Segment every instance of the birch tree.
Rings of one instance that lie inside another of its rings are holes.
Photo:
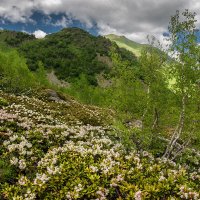
[[[173,87],[174,90],[180,98],[179,100],[181,105],[179,119],[177,126],[164,153],[163,157],[167,158],[174,159],[184,151],[185,147],[189,144],[190,138],[186,141],[184,141],[177,149],[177,142],[181,137],[185,129],[185,125],[186,111],[188,103],[192,99],[198,84],[199,74],[199,47],[197,43],[196,25],[195,27],[196,19],[195,20],[196,13],[191,12],[186,9],[185,11],[181,13],[177,10],[175,15],[171,17],[169,28],[169,40],[171,44],[169,50],[175,54],[176,56],[170,66],[171,70],[171,73],[175,79],[175,83]],[[191,132],[192,135],[192,129]]]

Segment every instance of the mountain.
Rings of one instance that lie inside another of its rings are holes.
[[[0,31],[0,41],[6,43],[10,47],[16,47],[22,56],[26,57],[28,68],[34,71],[38,69],[38,63],[41,62],[48,71],[54,70],[58,78],[69,82],[78,77],[82,74],[86,75],[89,82],[93,85],[97,85],[96,75],[102,73],[107,74],[111,71],[112,60],[110,50],[111,52],[111,47],[114,47],[116,53],[120,55],[123,60],[128,60],[131,62],[136,62],[136,57],[126,50],[120,48],[109,40],[104,37],[100,36],[96,37],[81,29],[77,28],[66,28],[58,32],[48,35],[43,39],[37,39],[33,36],[25,33],[10,31]]]
[[[31,35],[27,33],[14,31],[2,30],[0,30],[0,43],[5,43],[10,46],[13,47],[19,47],[23,43],[27,41],[31,41],[36,39],[34,35]]]
[[[108,39],[104,37],[100,36],[96,37],[81,29],[77,28],[66,28],[56,33],[50,34],[42,39],[37,39],[32,35],[26,33],[11,31],[0,31],[0,42],[6,44],[10,47],[17,48],[21,55],[26,58],[29,69],[34,71],[38,69],[38,64],[41,63],[44,65],[45,69],[51,71],[55,71],[56,76],[60,79],[70,82],[77,78],[82,74],[85,74],[90,84],[97,85],[96,75],[101,74],[107,74],[110,72],[112,64],[111,51],[111,47],[114,47],[116,53],[124,60],[128,60],[133,63],[136,62],[136,57],[125,49],[120,48],[115,44],[114,44]]]
[[[143,48],[147,45],[143,44],[140,44],[129,39],[124,36],[120,36],[113,34],[108,34],[110,35],[105,35],[105,37],[116,43],[119,47],[124,48],[130,51],[136,55],[136,56],[140,56],[140,53],[142,49]]]

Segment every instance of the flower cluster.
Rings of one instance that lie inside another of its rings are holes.
[[[147,199],[199,199],[199,183],[200,171],[189,171],[180,165],[165,159],[156,159],[149,153],[145,151],[138,152],[135,150],[127,151],[116,136],[115,130],[110,127],[100,124],[100,113],[93,108],[85,106],[81,106],[73,100],[69,103],[61,102],[48,102],[44,99],[43,101],[36,98],[32,98],[24,96],[9,96],[5,94],[5,97],[9,97],[10,105],[0,110],[0,122],[4,127],[2,130],[6,133],[0,141],[2,146],[1,155],[17,173],[15,179],[2,185],[2,197],[5,199],[31,200],[38,199],[48,199],[52,200],[57,199],[94,199],[98,200],[113,199],[134,199],[138,200]],[[69,108],[70,104],[84,108],[86,110],[85,117],[78,115],[74,115]],[[92,121],[86,125],[84,119],[88,117]],[[95,114],[99,120],[92,120]]]

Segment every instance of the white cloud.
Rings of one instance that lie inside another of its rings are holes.
[[[56,26],[60,26],[64,28],[69,26],[72,22],[72,19],[69,19],[64,16],[59,20],[57,21],[52,25]]]
[[[47,14],[53,14],[64,13],[68,16],[71,16],[75,19],[77,19],[84,23],[89,27],[91,27],[94,21],[99,28],[101,33],[110,33],[112,32],[117,34],[124,35],[139,42],[145,42],[146,34],[152,34],[161,37],[162,33],[166,31],[167,29],[170,16],[174,14],[177,9],[182,10],[186,8],[197,12],[197,19],[200,19],[200,5],[199,0],[175,0],[171,1],[167,0],[19,0],[0,0],[0,17],[11,20],[13,22],[21,21],[22,22],[27,22],[32,14],[34,10],[42,11]],[[57,22],[57,25],[65,27],[70,23],[64,18]]]
[[[34,34],[36,38],[43,38],[48,34],[41,30],[37,30],[34,32],[32,33]]]
[[[30,18],[29,18],[31,15],[35,6],[34,0],[19,0],[21,1],[15,0],[1,0],[0,3],[0,16],[11,21],[12,22],[26,22],[30,20]]]

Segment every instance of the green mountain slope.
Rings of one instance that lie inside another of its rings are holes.
[[[38,62],[41,61],[46,69],[53,69],[58,77],[59,78],[67,81],[71,81],[75,78],[79,77],[81,74],[85,74],[92,85],[97,85],[96,74],[105,73],[109,73],[110,69],[108,62],[104,60],[111,60],[110,50],[112,46],[115,46],[115,50],[123,59],[133,61],[136,59],[132,56],[128,58],[128,54],[127,50],[121,49],[116,45],[109,40],[101,36],[96,37],[81,29],[77,28],[66,28],[58,32],[47,36],[43,39],[39,39],[24,43],[19,47],[19,50],[23,56],[27,59],[27,64],[31,70],[36,70],[38,67]]]
[[[108,39],[104,37],[100,36],[96,37],[81,29],[77,28],[66,28],[58,32],[48,35],[42,39],[37,39],[32,35],[26,33],[11,31],[6,30],[0,31],[0,45],[6,45],[12,48],[17,48],[21,55],[26,58],[27,64],[29,68],[33,71],[37,70],[40,62],[47,70],[51,71],[53,70],[58,78],[65,81],[70,82],[77,78],[82,74],[86,75],[88,80],[91,85],[97,85],[98,83],[96,76],[99,74],[109,74],[112,66],[111,49],[115,51],[123,60],[129,61],[134,64],[136,61],[136,57],[131,54],[132,53],[125,49],[121,48],[114,44]]]
[[[139,56],[142,49],[142,48],[146,46],[145,44],[140,44],[131,40],[130,40],[124,36],[120,36],[113,34],[108,34],[110,35],[106,35],[105,37],[116,43],[119,47],[124,48],[132,52],[137,56]]]

